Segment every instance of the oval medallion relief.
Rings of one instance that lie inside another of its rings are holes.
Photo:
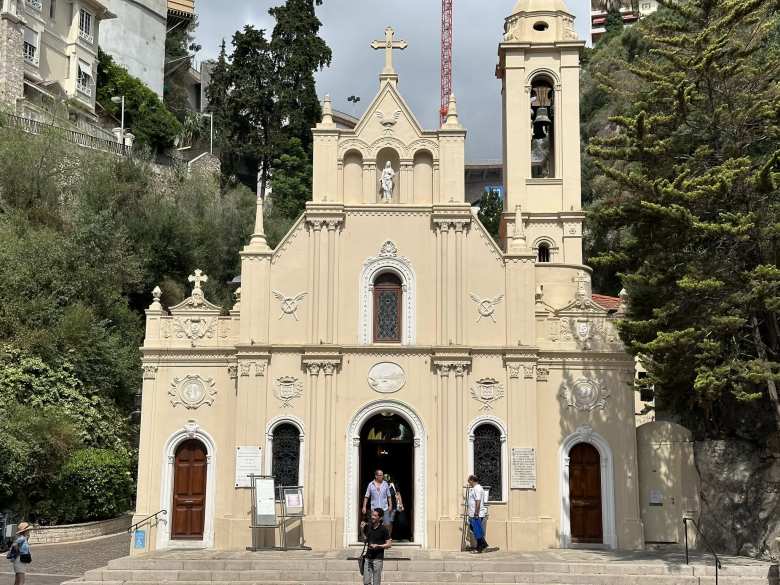
[[[374,390],[380,393],[393,393],[399,391],[405,384],[405,374],[403,369],[400,365],[390,362],[382,362],[375,365],[369,370],[368,377],[368,384]]]

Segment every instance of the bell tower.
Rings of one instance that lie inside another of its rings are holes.
[[[582,264],[582,229],[579,121],[579,85],[580,53],[586,42],[579,39],[574,28],[574,16],[563,0],[518,0],[511,15],[506,19],[504,36],[500,46],[496,75],[502,82],[503,122],[503,156],[505,191],[502,235],[507,251],[533,250],[539,262]]]

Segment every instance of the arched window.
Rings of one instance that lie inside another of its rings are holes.
[[[539,263],[547,263],[551,262],[551,255],[549,243],[543,242],[538,245],[538,250],[537,259]]]
[[[502,453],[501,431],[491,423],[483,423],[474,429],[474,442],[473,451],[474,455],[473,466],[474,472],[482,486],[490,486],[489,501],[503,501]]]
[[[555,94],[553,86],[546,77],[535,77],[531,84],[530,104],[531,118],[531,178],[554,178],[556,173],[554,156],[555,150],[554,144],[555,132]]]
[[[400,343],[402,338],[402,308],[403,292],[402,281],[396,274],[389,272],[381,273],[375,280],[373,288],[374,304],[374,342],[395,342]]]
[[[275,478],[276,486],[299,486],[300,444],[300,432],[295,426],[289,423],[284,423],[277,426],[273,431],[272,454],[272,464],[271,473]]]

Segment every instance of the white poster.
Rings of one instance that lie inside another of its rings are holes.
[[[513,447],[511,451],[511,489],[525,489],[536,490],[536,457],[534,448],[527,448]]]
[[[250,475],[261,475],[262,471],[261,466],[261,451],[260,447],[252,446],[240,446],[236,448],[235,475],[235,488],[247,488],[251,487]]]
[[[303,502],[302,491],[298,488],[288,488],[284,490],[284,500],[287,514],[291,514],[294,515],[303,513]]]
[[[255,526],[276,526],[276,513],[275,490],[274,482],[273,478],[255,478]]]

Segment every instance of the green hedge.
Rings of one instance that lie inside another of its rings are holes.
[[[65,463],[60,474],[57,489],[59,496],[56,501],[58,509],[50,514],[60,524],[108,519],[119,516],[131,509],[131,500],[134,486],[130,469],[131,461],[126,454],[104,449],[89,448],[76,451]]]

